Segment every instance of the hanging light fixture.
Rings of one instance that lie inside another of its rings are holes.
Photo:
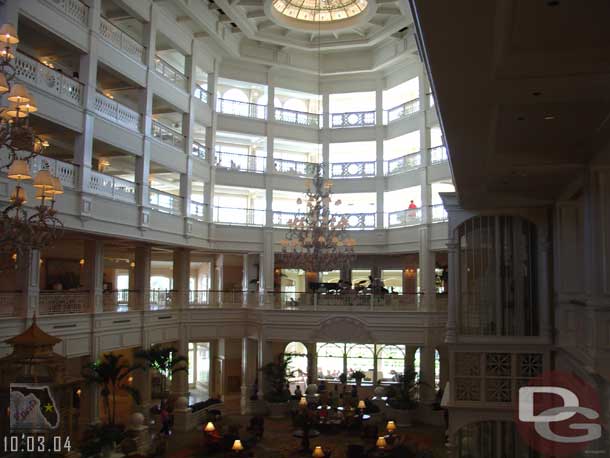
[[[0,95],[6,94],[7,105],[0,105],[0,170],[6,171],[8,179],[17,181],[10,195],[9,204],[0,212],[0,257],[10,257],[15,253],[17,262],[7,264],[12,268],[16,268],[19,259],[28,259],[21,255],[31,249],[41,249],[50,244],[59,237],[63,227],[54,210],[55,197],[63,193],[63,187],[59,179],[51,174],[50,170],[42,166],[36,174],[31,173],[32,160],[49,146],[48,141],[37,137],[29,123],[29,115],[39,110],[34,98],[23,84],[14,82],[16,69],[11,62],[15,55],[13,47],[19,43],[15,27],[10,24],[0,25]],[[32,179],[36,193],[33,199],[29,199],[21,182]],[[34,205],[30,211],[26,210],[25,206],[29,201]],[[0,265],[0,271],[6,266]]]

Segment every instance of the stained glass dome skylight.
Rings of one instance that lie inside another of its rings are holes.
[[[329,22],[342,20],[351,18],[360,14],[368,7],[368,0],[273,0],[273,8],[279,13],[290,18],[308,22]]]

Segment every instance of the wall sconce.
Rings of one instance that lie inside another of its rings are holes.
[[[414,278],[416,275],[416,270],[412,268],[406,268],[405,270],[405,274],[407,278]]]
[[[127,381],[128,381],[129,384],[132,384],[133,380],[133,376],[129,376]]]
[[[79,397],[81,396],[82,392],[82,391],[79,387],[76,391],[76,395]]]
[[[130,263],[130,267],[133,268],[135,268],[136,263],[134,262],[136,261],[131,261]]]
[[[85,264],[85,260],[86,259],[82,258],[79,260],[79,264],[82,266],[86,265]]]

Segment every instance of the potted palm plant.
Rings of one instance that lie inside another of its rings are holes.
[[[143,369],[140,365],[127,363],[122,355],[117,355],[111,352],[104,354],[100,360],[87,364],[81,371],[86,383],[97,385],[99,388],[106,420],[105,424],[100,426],[98,431],[91,431],[91,436],[96,438],[94,445],[99,448],[102,454],[107,454],[112,449],[112,445],[119,442],[123,437],[124,426],[116,424],[117,394],[123,392],[129,394],[138,406],[140,402],[140,395],[138,390],[131,386],[129,378],[134,371]]]
[[[417,408],[419,403],[417,397],[420,386],[425,384],[419,380],[417,372],[413,368],[408,368],[403,375],[398,377],[398,383],[390,388],[388,394],[388,399],[386,405],[386,414],[389,419],[393,420],[400,425],[409,425],[411,422],[412,412]]]
[[[264,395],[266,401],[267,401],[271,417],[284,417],[288,411],[288,401],[290,398],[290,393],[288,389],[288,378],[294,375],[289,369],[290,357],[281,352],[276,361],[267,364],[260,368],[265,386]]]
[[[140,350],[136,352],[135,356],[145,362],[145,368],[149,368],[154,370],[159,374],[160,378],[159,397],[168,397],[169,393],[168,383],[172,380],[173,375],[177,372],[182,371],[188,371],[188,359],[184,356],[178,355],[177,349],[170,347],[164,347],[155,345],[146,350]]]
[[[357,386],[360,387],[363,379],[365,379],[366,375],[363,371],[357,370],[353,372],[352,373],[350,377],[351,379],[355,380]]]

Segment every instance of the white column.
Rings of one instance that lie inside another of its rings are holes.
[[[32,318],[35,313],[39,315],[40,275],[40,251],[35,249],[24,250],[22,255],[25,259],[17,259],[19,270],[17,276],[17,281],[19,284],[19,289],[23,292],[22,309],[24,316],[28,319]]]
[[[172,306],[175,308],[180,308],[188,306],[188,298],[190,278],[190,260],[191,250],[187,248],[175,248],[173,251],[173,289],[175,290],[174,297],[172,297]]]
[[[149,306],[151,263],[151,246],[140,246],[135,248],[134,286],[138,294],[129,294],[130,300],[133,295],[137,303],[133,305],[148,311]],[[130,302],[130,308],[132,306]]]
[[[434,362],[435,348],[431,345],[427,345],[420,347],[420,379],[423,383],[420,387],[420,397],[422,401],[428,403],[433,401],[435,393],[434,386]]]
[[[262,284],[265,292],[274,292],[274,263],[273,240],[273,230],[269,228],[265,228],[263,234],[263,252],[261,266],[262,264],[263,278]]]
[[[458,257],[457,253],[458,247],[457,242],[451,240],[447,243],[448,251],[448,285],[445,286],[448,288],[448,306],[447,329],[445,341],[447,343],[455,343],[457,338],[457,310],[458,306],[457,285]]]
[[[99,313],[103,311],[103,280],[104,258],[104,242],[101,240],[85,240],[85,263],[83,269],[84,278],[83,281],[84,286],[89,290],[89,302],[90,310],[94,313]]]
[[[266,341],[262,332],[258,336],[258,356],[259,366],[262,367],[273,360],[272,359],[270,344]],[[262,372],[259,372],[258,389],[258,399],[263,399],[265,390],[265,381]]]
[[[248,367],[249,360],[248,356],[249,350],[248,351],[249,344],[247,335],[246,337],[242,337],[241,368],[241,396],[240,400],[241,414],[246,415],[249,397],[248,393],[249,389],[249,365]]]
[[[384,152],[383,129],[384,128],[377,128],[376,149],[376,175],[375,179],[376,197],[376,229],[384,229],[384,196],[385,188],[384,165]]]
[[[436,300],[435,279],[435,253],[429,249],[429,226],[424,225],[420,227],[420,244],[419,257],[420,279],[421,292],[423,293],[423,303],[425,310],[434,310]]]

